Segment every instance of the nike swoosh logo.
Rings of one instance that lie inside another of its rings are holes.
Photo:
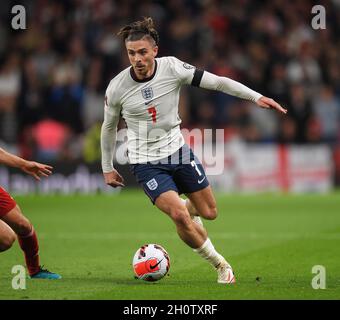
[[[151,101],[145,102],[145,105],[147,105],[151,103],[152,101],[153,103],[153,100],[149,100]]]
[[[150,265],[150,269],[152,270],[156,268],[162,261],[164,258],[163,259],[158,262],[158,263],[154,265]]]
[[[206,175],[202,180],[198,180],[199,185],[200,184],[206,179]]]

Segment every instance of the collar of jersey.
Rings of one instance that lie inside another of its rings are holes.
[[[157,60],[155,60],[155,66],[153,74],[151,76],[147,78],[142,79],[138,79],[133,69],[133,67],[130,67],[130,74],[134,81],[139,82],[147,82],[153,79],[156,73],[157,69]]]

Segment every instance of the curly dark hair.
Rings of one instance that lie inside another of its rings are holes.
[[[156,46],[159,42],[159,37],[158,33],[155,28],[154,23],[151,17],[143,17],[143,20],[134,22],[125,26],[121,28],[117,35],[122,36],[123,40],[126,41],[136,41],[141,39],[144,37],[152,37],[150,38],[154,40]]]

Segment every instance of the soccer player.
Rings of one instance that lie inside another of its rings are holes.
[[[26,265],[31,279],[59,279],[62,277],[55,273],[49,271],[40,266],[39,259],[39,248],[37,236],[32,224],[23,214],[13,198],[0,185],[0,252],[8,250],[10,248],[17,237],[20,246],[24,253]],[[0,163],[13,167],[19,168],[39,181],[41,176],[48,177],[52,172],[52,167],[48,165],[26,160],[10,153],[0,148]]]
[[[124,187],[124,179],[112,165],[118,121],[120,114],[127,124],[128,148],[128,155],[131,171],[152,202],[172,219],[175,224],[179,237],[189,246],[216,269],[218,283],[226,284],[235,283],[235,277],[231,266],[222,255],[217,252],[208,236],[200,218],[211,220],[217,218],[217,212],[215,199],[202,165],[185,142],[180,130],[181,121],[178,114],[178,104],[181,85],[189,85],[222,92],[255,102],[260,107],[276,110],[284,114],[288,112],[272,99],[268,98],[229,78],[217,76],[206,71],[200,70],[172,56],[157,58],[159,37],[151,18],[145,18],[141,21],[137,21],[122,28],[118,34],[123,38],[131,66],[121,72],[111,80],[106,91],[105,102],[105,111],[101,134],[102,168],[106,185]],[[186,200],[180,198],[180,193],[187,196]]]

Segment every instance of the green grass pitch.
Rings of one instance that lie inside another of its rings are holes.
[[[13,266],[24,263],[23,256],[17,243],[9,250],[0,254],[0,299],[114,299],[118,300],[141,299],[212,299],[216,300],[233,299],[340,299],[340,193],[324,195],[284,195],[272,194],[250,195],[216,195],[219,215],[215,221],[204,221],[211,239],[217,250],[223,254],[232,265],[236,274],[237,284],[230,286],[216,284],[216,271],[181,242],[170,219],[155,208],[141,190],[124,190],[119,194],[112,195],[34,196],[21,196],[15,197],[24,213],[34,224],[39,236],[41,262],[52,271],[60,273],[63,277],[61,281],[35,280],[26,279],[26,290],[14,290],[11,285],[13,276],[11,270]],[[144,243],[158,243],[166,248],[171,258],[170,275],[156,283],[149,283],[134,279],[131,263],[135,251]],[[314,276],[312,269],[315,264],[326,267],[326,289],[313,290],[311,283]]]

